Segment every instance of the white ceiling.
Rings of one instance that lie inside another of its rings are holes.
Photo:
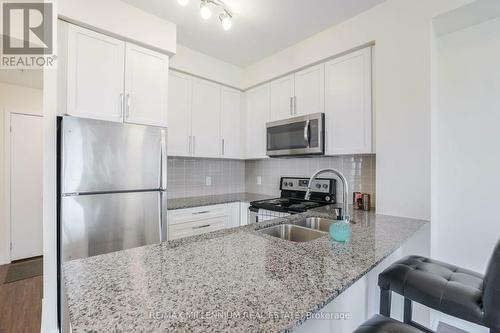
[[[206,54],[241,67],[245,67],[288,47],[329,27],[344,21],[386,0],[224,0],[234,15],[232,28],[229,32],[223,30],[214,9],[211,20],[206,21],[200,18],[199,11],[200,0],[190,0],[188,5],[184,7],[180,6],[176,0],[122,0],[125,2],[177,24],[177,32],[178,43]]]

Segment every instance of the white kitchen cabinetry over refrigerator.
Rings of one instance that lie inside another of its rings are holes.
[[[168,56],[97,32],[61,21],[59,21],[59,35],[58,114],[101,120],[159,126],[166,127],[167,123],[168,71],[169,61]]]
[[[326,155],[351,154],[367,154],[373,152],[372,141],[372,81],[371,48],[365,48],[327,62],[325,66],[325,131]]]
[[[126,43],[125,80],[125,113],[124,118],[125,122],[132,123],[167,127],[168,91],[168,66],[169,68],[168,56],[159,53],[133,44]]]

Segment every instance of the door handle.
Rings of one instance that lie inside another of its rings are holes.
[[[310,122],[311,121],[307,120],[304,128],[304,139],[307,146],[308,148],[309,146],[309,128]]]
[[[130,93],[127,93],[126,98],[126,118],[128,119],[130,114],[131,98]]]

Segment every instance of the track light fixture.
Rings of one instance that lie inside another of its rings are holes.
[[[216,8],[220,10],[219,19],[221,23],[223,29],[227,31],[227,30],[231,29],[232,25],[232,18],[233,16],[231,12],[227,7],[223,1],[219,0],[201,0],[200,5],[200,16],[205,20],[209,20],[212,16],[212,8]],[[188,4],[189,0],[177,0],[181,6],[185,6]]]

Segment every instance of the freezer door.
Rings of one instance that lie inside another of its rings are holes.
[[[61,154],[61,190],[63,194],[74,193],[89,193],[159,189],[162,185],[162,177],[166,177],[166,164],[162,159],[162,153],[164,149],[166,132],[165,128],[109,122],[71,117],[63,117],[60,134]]]
[[[151,192],[141,192],[68,196],[62,196],[61,201],[61,211],[60,230],[62,239],[61,250],[61,258],[63,262],[74,259],[92,256],[111,252],[160,242],[161,228],[161,192],[156,190]]]

